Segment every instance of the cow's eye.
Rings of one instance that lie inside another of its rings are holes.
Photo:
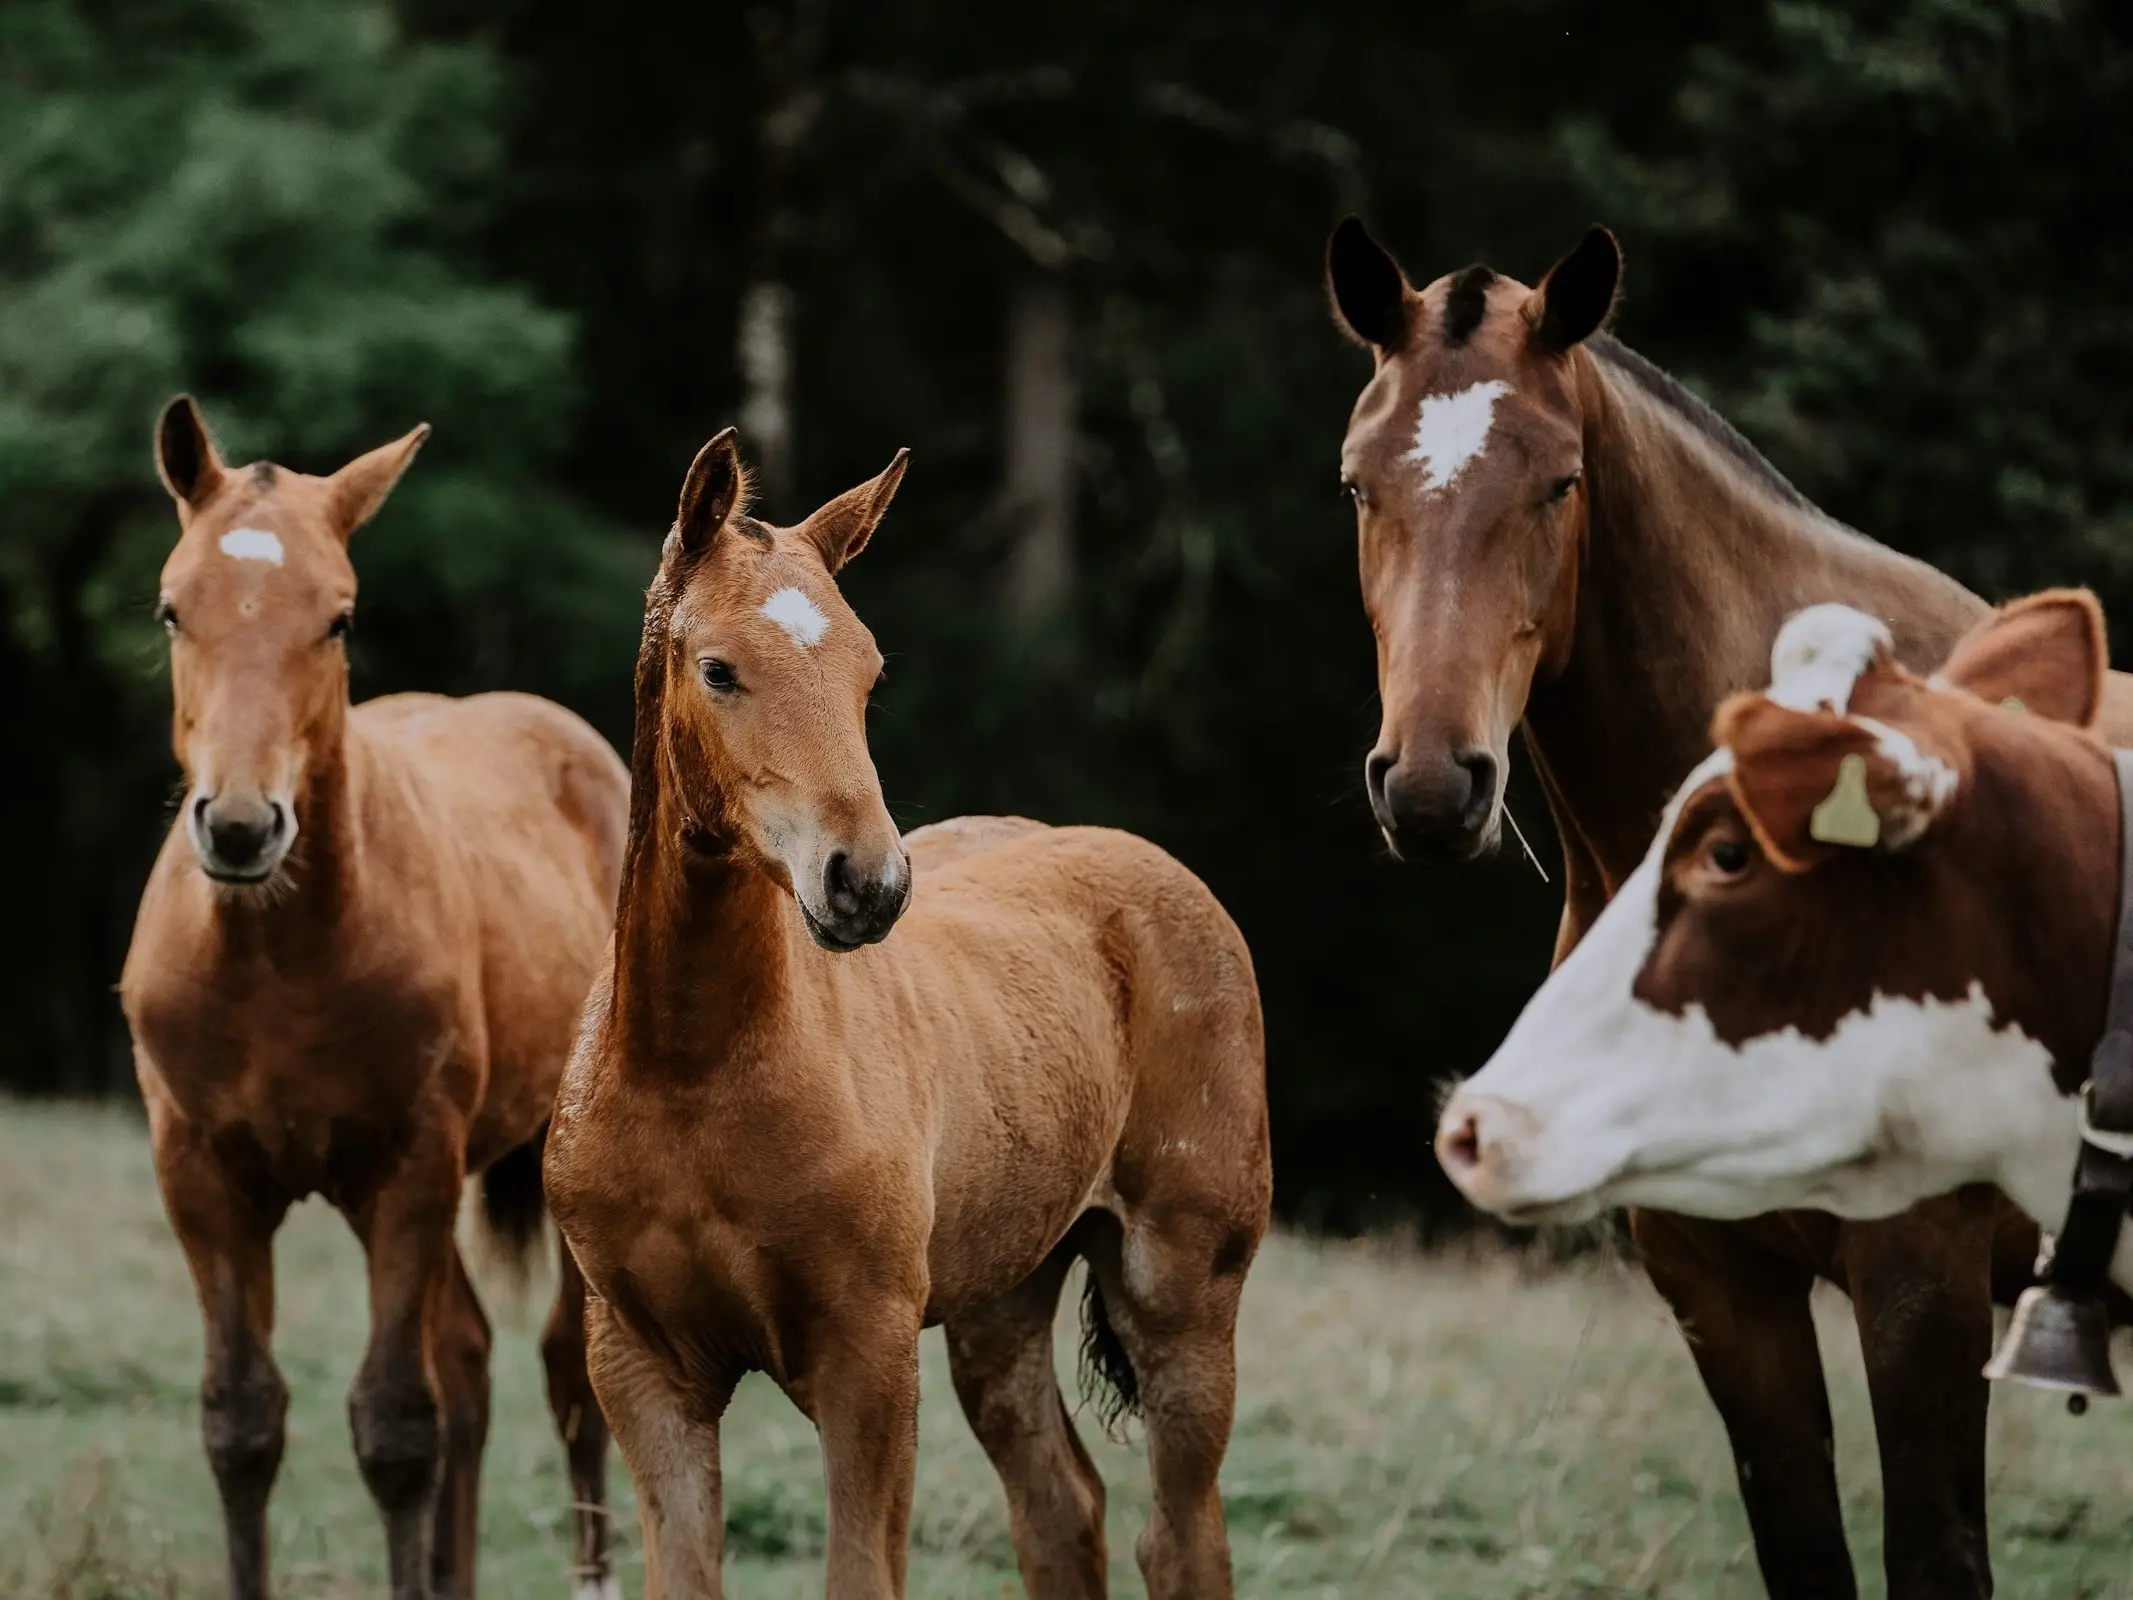
[[[1723,836],[1714,840],[1707,849],[1707,859],[1714,872],[1724,877],[1737,877],[1748,869],[1752,858],[1747,844],[1737,837]]]

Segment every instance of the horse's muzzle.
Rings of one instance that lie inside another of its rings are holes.
[[[1466,863],[1485,853],[1495,841],[1502,772],[1497,758],[1485,748],[1473,747],[1453,751],[1436,760],[1405,759],[1398,752],[1373,751],[1366,763],[1366,783],[1372,811],[1392,852],[1401,859]]]

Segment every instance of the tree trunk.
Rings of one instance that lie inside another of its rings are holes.
[[[1026,622],[1054,612],[1063,604],[1072,582],[1077,390],[1072,357],[1072,311],[1065,284],[1054,274],[1027,277],[1012,291],[1007,313],[1005,465],[1002,505],[1013,536],[1005,573],[1005,597],[1013,613]]]
[[[737,355],[744,390],[739,416],[744,446],[756,462],[760,485],[770,508],[777,511],[788,505],[793,488],[792,339],[793,293],[783,282],[761,278],[745,288],[739,309]]]

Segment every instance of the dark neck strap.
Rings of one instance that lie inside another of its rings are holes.
[[[2077,1293],[2096,1293],[2104,1287],[2133,1189],[2133,751],[2113,752],[2120,799],[2119,904],[2104,1030],[2090,1060],[2088,1078],[2081,1092],[2082,1139],[2066,1221],[2053,1245],[2043,1275],[2054,1284]]]

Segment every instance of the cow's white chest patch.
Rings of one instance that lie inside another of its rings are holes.
[[[761,607],[761,614],[778,625],[802,648],[813,648],[825,637],[829,626],[828,619],[807,595],[797,587],[784,587],[772,594]]]
[[[1423,466],[1423,491],[1428,494],[1449,487],[1470,463],[1484,453],[1488,443],[1496,401],[1511,389],[1503,380],[1487,380],[1453,394],[1425,396],[1418,411],[1414,446],[1403,458]]]
[[[222,552],[235,559],[267,562],[277,566],[284,565],[285,551],[279,536],[271,531],[247,527],[236,527],[224,533],[218,542]]]

